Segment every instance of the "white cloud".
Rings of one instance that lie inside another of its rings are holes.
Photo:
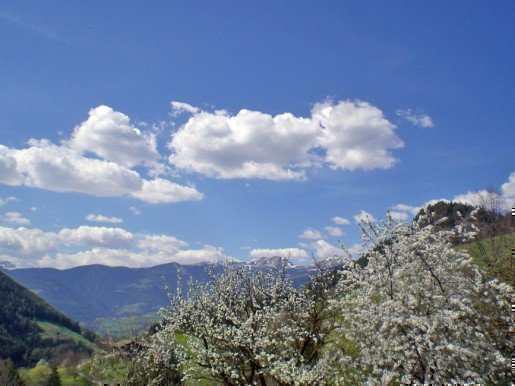
[[[407,110],[397,110],[396,112],[397,116],[401,117],[405,119],[413,125],[423,128],[429,128],[434,127],[434,124],[432,118],[426,114],[421,113],[419,114],[413,113],[410,108]]]
[[[298,263],[302,264],[308,262],[310,259],[309,253],[304,250],[296,248],[285,248],[281,249],[252,249],[250,252],[250,256],[254,258],[267,257],[273,257],[278,256],[283,258],[287,258],[294,263]]]
[[[75,192],[88,194],[100,197],[112,197],[128,195],[152,203],[167,203],[202,199],[203,195],[193,188],[185,186],[160,178],[150,181],[143,179],[139,173],[131,167],[142,164],[149,174],[154,175],[167,171],[169,167],[160,165],[156,160],[159,156],[156,149],[155,137],[154,133],[144,133],[130,125],[129,118],[120,112],[116,112],[106,106],[100,106],[91,110],[89,118],[76,128],[71,139],[56,145],[45,139],[32,139],[28,141],[28,147],[23,149],[8,148],[0,144],[0,183],[11,185],[21,185],[61,192]],[[94,154],[103,159],[93,158],[90,154]]]
[[[171,104],[172,112],[172,116],[175,116],[174,117],[183,113],[186,113],[195,114],[199,112],[199,109],[187,103],[175,101],[172,101]]]
[[[337,216],[336,216],[332,218],[332,220],[335,224],[342,225],[349,225],[350,223],[350,221],[344,218]]]
[[[12,201],[16,201],[16,198],[12,196],[10,196],[3,199],[0,197],[0,207],[7,204],[8,203]]]
[[[509,204],[512,208],[515,204],[515,172],[512,172],[509,177],[508,181],[505,183],[501,185],[501,192],[503,197]]]
[[[308,239],[318,239],[322,238],[322,234],[320,231],[309,228],[306,228],[299,236],[299,238]]]
[[[147,267],[174,262],[181,264],[194,264],[224,260],[225,256],[222,249],[207,245],[202,248],[194,250],[180,250],[172,253],[141,251],[125,249],[99,248],[73,253],[59,253],[54,256],[47,255],[38,262],[41,266],[53,266],[61,268],[68,268],[81,265],[96,264],[102,264],[112,266],[141,267]]]
[[[365,221],[369,221],[373,223],[377,221],[376,220],[373,215],[363,210],[362,209],[360,213],[353,216],[354,220],[358,223],[364,222]]]
[[[17,267],[32,266],[33,262],[45,254],[56,251],[58,238],[56,234],[52,232],[45,232],[38,229],[29,229],[22,227],[16,229],[7,227],[0,227],[0,256],[4,259],[10,259]]]
[[[0,144],[0,183],[11,185],[20,185],[22,182],[22,178],[17,168],[17,162],[10,149]]]
[[[259,112],[244,109],[232,117],[227,112],[201,112],[191,117],[172,137],[169,147],[173,152],[169,159],[172,164],[181,169],[223,179],[240,178],[263,178],[275,180],[294,179],[304,179],[305,173],[301,170],[294,170],[296,164],[309,162],[313,157],[308,152],[315,145],[317,128],[310,119],[298,118],[289,113],[273,116]]]
[[[475,206],[480,206],[482,202],[481,197],[483,193],[487,193],[486,191],[470,192],[469,190],[469,192],[455,196],[453,200],[451,201],[463,203]]]
[[[138,242],[138,247],[143,250],[158,252],[176,252],[180,249],[189,245],[187,242],[180,240],[172,236],[164,235],[145,235],[143,239]]]
[[[131,206],[130,208],[129,206],[129,211],[136,215],[142,214],[141,213],[141,211],[137,208],[133,206]]]
[[[359,253],[360,255],[362,253],[364,249],[364,245],[360,243],[356,243],[351,246],[347,248],[348,252],[355,258],[359,257]]]
[[[328,234],[334,237],[340,237],[344,234],[341,228],[332,226],[327,226],[324,228]]]
[[[133,234],[123,229],[119,228],[96,227],[86,226],[81,226],[75,229],[62,229],[59,233],[60,240],[66,245],[80,245],[111,248],[128,248],[131,244],[134,238]]]
[[[505,194],[505,192],[501,190],[501,194],[499,194],[485,190],[479,190],[481,191],[469,192],[455,196],[453,200],[455,202],[459,202],[475,206],[481,206],[485,208],[495,210],[499,209],[508,210],[512,207],[514,201],[512,197],[510,200],[509,194]],[[502,185],[504,186],[508,186],[509,182]]]
[[[452,200],[454,202],[459,202],[476,206],[485,206],[488,208],[509,210],[511,207],[515,206],[515,172],[512,172],[506,182],[501,185],[500,194],[494,192],[490,192],[486,190],[472,191],[465,193],[456,195]],[[420,207],[414,207],[407,205],[399,204],[392,208],[402,211],[409,212],[414,215],[420,210],[420,208],[429,206],[441,201],[446,202],[451,202],[451,200],[444,198],[433,199],[426,202]]]
[[[143,185],[141,190],[132,194],[132,196],[147,202],[155,204],[164,203],[175,203],[183,201],[196,201],[204,199],[204,195],[194,188],[177,184],[161,178],[157,178],[153,180],[143,180]]]
[[[32,33],[36,33],[41,37],[70,46],[76,46],[75,42],[68,38],[57,33],[50,29],[44,28],[34,24],[29,23],[26,21],[21,19],[13,14],[7,13],[2,10],[0,13],[0,18],[4,19],[4,20],[14,24],[18,27],[21,27]]]
[[[141,164],[149,164],[159,158],[159,154],[156,147],[156,135],[150,132],[144,133],[130,124],[129,117],[120,112],[114,111],[112,108],[102,105],[90,110],[88,119],[75,128],[70,141],[69,146],[73,149],[79,152],[91,152],[108,161],[114,162],[118,164],[129,168]]]
[[[3,219],[5,221],[13,224],[20,225],[26,225],[30,224],[30,220],[29,219],[24,217],[21,213],[17,212],[8,212],[4,214]]]
[[[204,245],[203,248],[199,249],[180,250],[175,254],[173,256],[173,260],[181,264],[192,264],[206,262],[212,262],[221,261],[226,259],[234,261],[237,260],[225,254],[224,250],[210,245]]]
[[[211,177],[223,179],[242,178],[260,178],[274,180],[302,180],[306,178],[306,172],[309,168],[320,166],[324,161],[333,169],[370,169],[391,167],[396,162],[389,150],[402,147],[403,143],[394,133],[395,126],[385,119],[379,109],[365,102],[342,101],[336,104],[327,101],[315,105],[309,118],[296,117],[290,113],[285,113],[274,116],[257,111],[243,109],[235,115],[231,115],[224,111],[207,112],[190,110],[193,115],[172,137],[169,146],[172,153],[168,159],[176,168],[189,172],[195,172]],[[321,149],[326,155],[315,154],[317,149]]]
[[[123,219],[116,217],[109,217],[101,215],[88,214],[85,218],[89,221],[93,222],[97,222],[116,223],[123,223]]]
[[[515,172],[512,172],[509,176],[507,181],[501,185],[501,188],[499,193],[487,191],[488,190],[469,191],[455,196],[451,201],[459,202],[471,205],[491,207],[494,209],[502,209],[509,210],[510,208],[515,206]],[[439,199],[434,199],[426,202],[423,206],[427,206],[435,203],[439,201],[450,202],[450,200],[443,198]]]
[[[342,101],[336,104],[328,101],[314,105],[312,112],[313,120],[319,123],[322,130],[319,145],[326,150],[325,160],[331,168],[352,170],[359,169],[368,170],[378,168],[391,168],[397,160],[391,155],[390,150],[403,147],[403,142],[395,134],[395,126],[387,120],[379,109],[366,102],[360,101]]]
[[[324,240],[318,240],[312,244],[313,249],[314,248],[316,256],[321,259],[324,259],[335,256],[342,256],[343,254],[341,249],[332,245]]]
[[[83,157],[74,151],[64,146],[57,146],[45,140],[30,142],[31,147],[19,150],[15,149],[8,149],[11,156],[16,160],[17,170],[19,174],[19,183],[29,187],[34,187],[63,192],[78,192],[90,194],[97,196],[117,196],[130,193],[141,188],[142,182],[138,173],[115,163],[101,160]]]
[[[154,257],[147,254],[125,249],[99,248],[94,248],[89,250],[81,251],[74,253],[58,253],[54,256],[47,255],[37,263],[41,266],[47,266],[58,267],[62,269],[85,265],[98,264],[113,266],[140,267],[149,265],[153,265],[156,260]]]
[[[408,213],[404,212],[396,211],[388,211],[389,214],[392,219],[392,220],[399,221],[405,221],[407,220],[409,216]]]
[[[88,264],[104,264],[114,266],[142,267],[174,262],[185,264],[192,264],[217,261],[227,258],[234,261],[235,259],[227,255],[222,248],[206,245],[196,249],[187,249],[188,243],[169,235],[135,235],[123,229],[115,228],[81,226],[75,229],[64,228],[58,232],[46,232],[36,229],[0,227],[0,259],[14,263],[18,267],[45,267],[66,268]]]
[[[393,210],[396,211],[404,212],[408,213],[412,215],[415,215],[420,211],[421,207],[417,207],[404,204],[397,204],[392,207]]]

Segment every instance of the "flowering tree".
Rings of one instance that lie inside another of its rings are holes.
[[[257,270],[245,265],[227,265],[221,274],[209,273],[209,283],[190,282],[188,295],[185,299],[180,292],[171,297],[172,307],[166,312],[162,328],[154,335],[150,351],[155,358],[169,355],[170,350],[181,358],[182,368],[186,378],[198,379],[203,377],[230,385],[274,384],[285,385],[338,384],[338,375],[332,369],[340,364],[336,355],[322,355],[323,350],[329,350],[332,335],[338,323],[339,316],[332,301],[336,288],[332,283],[333,277],[321,271],[310,286],[298,291],[285,276],[284,268],[277,270]],[[186,337],[187,342],[181,347],[176,342],[178,336]]]
[[[199,380],[203,378],[229,385],[323,385],[413,383],[431,384],[454,383],[499,383],[508,380],[507,372],[512,341],[509,334],[511,287],[495,279],[487,280],[472,263],[468,253],[455,247],[456,240],[472,240],[476,230],[472,222],[464,220],[450,230],[443,228],[429,214],[422,215],[413,224],[397,223],[390,218],[378,224],[366,221],[362,224],[368,264],[363,268],[349,258],[338,274],[319,264],[319,272],[307,286],[297,290],[285,276],[285,261],[280,269],[257,269],[251,265],[227,263],[219,273],[209,271],[207,283],[190,281],[187,296],[183,298],[181,289],[170,295],[171,307],[163,313],[164,319],[158,331],[150,337],[144,355],[135,365],[131,384],[147,383],[157,385],[177,383],[187,379]]]
[[[359,353],[353,361],[371,383],[387,384],[391,382],[436,384],[449,383],[492,382],[507,373],[510,342],[509,332],[511,287],[496,280],[486,281],[476,267],[470,263],[468,252],[456,250],[450,242],[458,237],[469,239],[475,234],[470,222],[465,221],[450,231],[436,231],[434,222],[422,217],[414,224],[394,223],[390,217],[378,225],[366,220],[362,225],[364,239],[370,246],[367,253],[368,265],[363,269],[356,265],[345,271],[340,285],[347,290],[347,295],[337,300],[341,307],[345,338],[356,343]]]

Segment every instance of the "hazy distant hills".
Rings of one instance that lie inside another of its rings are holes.
[[[191,277],[196,280],[207,281],[206,264],[188,265],[182,265],[175,263],[170,263],[148,268],[112,267],[100,265],[91,265],[62,270],[47,268],[37,268],[15,269],[4,272],[18,282],[36,293],[60,311],[74,319],[89,326],[93,326],[94,321],[99,318],[109,318],[144,314],[153,312],[169,304],[164,285],[163,276],[171,289],[177,288],[178,271],[183,275],[183,285]],[[304,284],[314,272],[313,266],[287,266],[287,274],[296,285]],[[248,264],[257,269],[269,268],[277,265],[281,261],[276,257],[258,259]],[[221,269],[220,265],[215,269]]]

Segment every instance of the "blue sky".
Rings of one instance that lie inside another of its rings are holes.
[[[338,239],[351,246],[360,241],[354,216],[364,211],[379,219],[388,209],[403,219],[428,201],[441,198],[474,202],[477,191],[491,186],[499,189],[507,205],[513,205],[515,194],[512,134],[513,130],[515,5],[511,2],[220,2],[40,2],[4,1],[0,9],[0,258],[21,266],[66,267],[94,263],[143,267],[170,261],[189,263],[231,256],[242,260],[281,253],[290,255],[296,263],[308,263],[312,253],[320,259],[335,254]]]

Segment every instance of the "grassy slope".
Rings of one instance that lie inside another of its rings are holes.
[[[102,331],[106,335],[116,338],[129,337],[133,337],[134,335],[138,335],[142,332],[146,332],[152,324],[159,321],[160,317],[154,313],[155,314],[135,315],[130,317],[112,318],[100,318],[95,321],[99,326],[98,330]]]
[[[462,245],[456,248],[467,250],[473,258],[473,263],[477,265],[485,272],[488,277],[495,277],[512,285],[515,286],[515,263],[514,259],[511,255],[512,248],[515,248],[515,231],[508,234],[487,239]]]
[[[55,339],[59,340],[60,339],[71,340],[77,343],[81,343],[93,349],[97,348],[96,344],[93,343],[86,339],[81,335],[69,329],[59,325],[50,322],[42,321],[37,321],[38,326],[44,331],[39,335],[43,338]]]

